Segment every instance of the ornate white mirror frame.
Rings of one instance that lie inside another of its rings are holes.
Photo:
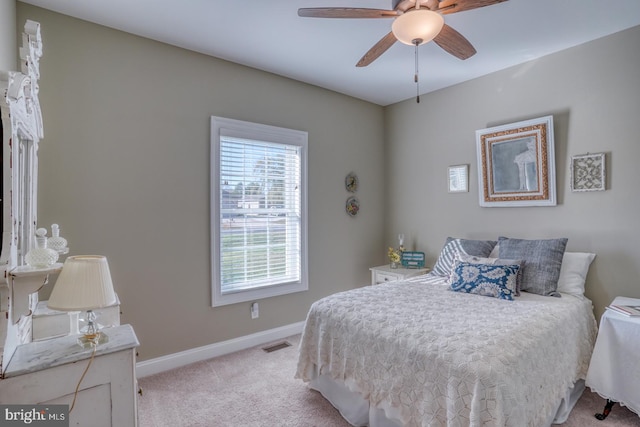
[[[17,345],[31,341],[31,315],[38,301],[37,292],[47,281],[49,274],[60,270],[60,263],[48,269],[34,269],[24,265],[24,256],[32,248],[37,221],[37,206],[38,144],[43,135],[42,116],[38,97],[39,61],[42,54],[42,43],[39,23],[27,19],[22,38],[22,46],[19,50],[22,71],[0,71],[0,104],[2,135],[2,244],[0,256],[0,379],[7,365],[1,362],[9,360]]]
[[[24,256],[31,247],[31,239],[27,238],[35,233],[37,189],[37,145],[43,134],[42,118],[38,96],[39,60],[42,54],[42,45],[39,22],[27,21],[24,28],[23,39],[23,46],[20,50],[22,72],[0,72],[0,109],[2,113],[3,137],[2,151],[3,165],[3,184],[2,248],[0,258],[0,267],[6,271],[18,265],[22,265]]]

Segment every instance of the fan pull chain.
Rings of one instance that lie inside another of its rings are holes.
[[[418,47],[421,41],[420,39],[414,39],[413,42],[415,46],[415,68],[414,81],[416,84],[416,89],[417,93],[416,100],[417,103],[420,103],[419,78],[419,62]]]

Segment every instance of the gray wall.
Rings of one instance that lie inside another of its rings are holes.
[[[421,104],[408,100],[387,108],[385,128],[387,145],[388,207],[386,241],[393,242],[396,233],[403,230],[410,244],[426,252],[430,261],[434,262],[446,237],[496,238],[500,235],[525,238],[569,237],[568,250],[593,252],[597,254],[587,279],[586,295],[593,300],[598,318],[608,303],[618,294],[640,298],[640,252],[637,248],[640,237],[640,202],[637,198],[640,187],[640,121],[638,115],[640,111],[640,26],[614,35],[421,97]],[[558,205],[554,207],[506,208],[479,208],[475,130],[550,114],[554,115],[556,170]],[[607,157],[607,190],[603,192],[580,193],[570,192],[569,169],[571,155],[605,152]],[[447,193],[447,166],[470,163],[470,191],[466,193]]]
[[[18,23],[28,18],[41,22],[45,49],[42,61],[41,99],[46,129],[40,152],[39,226],[58,222],[74,253],[99,253],[108,256],[116,287],[123,304],[123,322],[132,323],[141,340],[140,356],[142,360],[261,331],[303,320],[310,304],[321,296],[369,282],[368,266],[385,262],[385,247],[396,242],[395,234],[405,232],[407,247],[425,251],[433,263],[447,235],[480,238],[502,235],[530,238],[569,236],[568,250],[597,252],[587,283],[587,295],[594,301],[598,317],[614,295],[640,296],[638,280],[640,255],[636,253],[639,185],[640,86],[636,81],[640,62],[640,27],[425,96],[418,105],[411,99],[386,109],[290,80],[126,34],[18,3]],[[310,144],[310,291],[263,300],[258,320],[250,320],[249,303],[211,309],[209,262],[209,118],[212,114],[308,131]],[[478,204],[475,129],[554,114],[556,151],[558,206],[530,208],[480,208]],[[568,180],[570,156],[590,152],[607,152],[607,192],[571,193]],[[360,176],[361,213],[354,220],[344,214],[344,175],[353,170]],[[471,165],[470,193],[447,194],[447,165],[466,163]]]
[[[369,265],[383,249],[383,192],[383,108],[326,90],[60,15],[18,2],[18,23],[28,18],[41,22],[44,50],[41,65],[40,93],[45,135],[40,145],[39,227],[59,222],[62,235],[69,240],[72,254],[96,253],[108,256],[114,284],[122,302],[122,322],[132,324],[141,342],[140,361],[303,321],[312,302],[328,294],[369,283]],[[261,300],[259,320],[250,319],[250,303],[210,308],[209,213],[209,119],[213,115],[309,131],[309,291]],[[344,177],[352,171],[359,175],[361,212],[355,219],[346,215],[344,208],[348,194],[344,187]],[[48,297],[49,288],[40,297]]]
[[[16,37],[16,4],[15,0],[0,0],[0,70],[5,71],[16,71],[17,64],[18,48]],[[19,28],[23,28],[24,22],[22,22]]]

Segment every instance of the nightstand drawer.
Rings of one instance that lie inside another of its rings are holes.
[[[394,274],[379,272],[375,275],[375,283],[373,284],[376,284],[398,280],[402,277]]]
[[[374,267],[370,268],[371,274],[371,284],[373,285],[406,279],[415,276],[427,273],[430,269],[426,268],[413,269],[401,267],[391,269],[389,265],[384,265],[382,266]]]

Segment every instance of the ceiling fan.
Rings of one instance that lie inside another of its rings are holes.
[[[355,66],[360,67],[367,66],[379,57],[397,41],[410,45],[418,46],[432,40],[443,49],[455,57],[464,60],[474,55],[476,51],[469,41],[456,30],[444,23],[443,15],[484,7],[503,2],[508,0],[392,0],[392,10],[364,8],[327,7],[323,8],[301,8],[297,11],[300,17],[329,18],[395,18],[392,24],[392,30],[374,45],[358,62]]]

